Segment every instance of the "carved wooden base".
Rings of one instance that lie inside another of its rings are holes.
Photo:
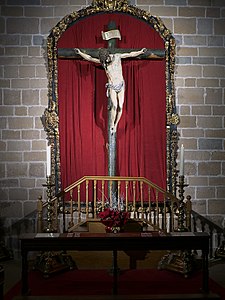
[[[158,268],[160,270],[164,269],[174,271],[183,274],[186,278],[192,272],[195,266],[194,258],[193,254],[187,251],[181,251],[177,253],[170,253],[163,256],[159,263]]]
[[[58,252],[43,252],[37,256],[34,266],[34,269],[36,269],[42,272],[44,277],[48,277],[53,274],[61,271],[66,270],[77,268],[75,263],[70,255],[66,254],[66,252],[56,253]]]

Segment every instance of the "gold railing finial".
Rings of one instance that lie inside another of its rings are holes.
[[[127,6],[128,4],[128,0],[93,0],[92,5],[99,8],[104,9],[113,10],[117,9],[121,9],[123,6]]]

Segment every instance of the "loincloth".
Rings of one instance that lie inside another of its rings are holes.
[[[109,96],[109,90],[112,89],[116,92],[119,93],[122,89],[124,86],[124,81],[121,82],[117,84],[108,83],[105,85],[107,89],[106,94],[108,98]]]

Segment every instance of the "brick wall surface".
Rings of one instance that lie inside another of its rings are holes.
[[[46,136],[40,118],[47,106],[47,96],[46,47],[46,39],[52,27],[67,14],[80,9],[90,4],[92,0],[0,0],[0,109],[0,170],[1,184],[0,202],[1,206],[0,215],[2,219],[12,218],[16,220],[21,218],[33,211],[36,207],[36,200],[40,194],[45,198],[45,191],[42,185],[45,181],[46,157]],[[178,129],[180,133],[180,141],[185,147],[185,171],[186,179],[189,185],[186,189],[186,194],[191,194],[193,201],[193,208],[198,212],[218,220],[221,225],[225,215],[225,105],[224,97],[225,75],[225,0],[133,0],[129,3],[153,14],[161,17],[167,28],[173,32],[177,46],[175,77],[176,97],[177,109],[181,119]]]

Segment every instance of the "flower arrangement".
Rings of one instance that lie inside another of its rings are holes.
[[[125,208],[123,203],[123,199],[120,199],[120,209],[118,209],[118,205],[117,200],[114,196],[111,207],[108,201],[105,202],[104,207],[99,210],[102,210],[98,213],[98,217],[102,220],[101,221],[106,227],[106,231],[109,232],[115,232],[113,233],[120,231],[122,227],[126,224],[128,220],[130,215],[129,212],[125,211]]]
[[[106,209],[98,214],[98,215],[101,219],[101,222],[108,227],[120,227],[124,226],[129,218],[129,213],[125,211],[121,211],[117,209],[115,209],[108,207],[109,208],[104,208]]]

